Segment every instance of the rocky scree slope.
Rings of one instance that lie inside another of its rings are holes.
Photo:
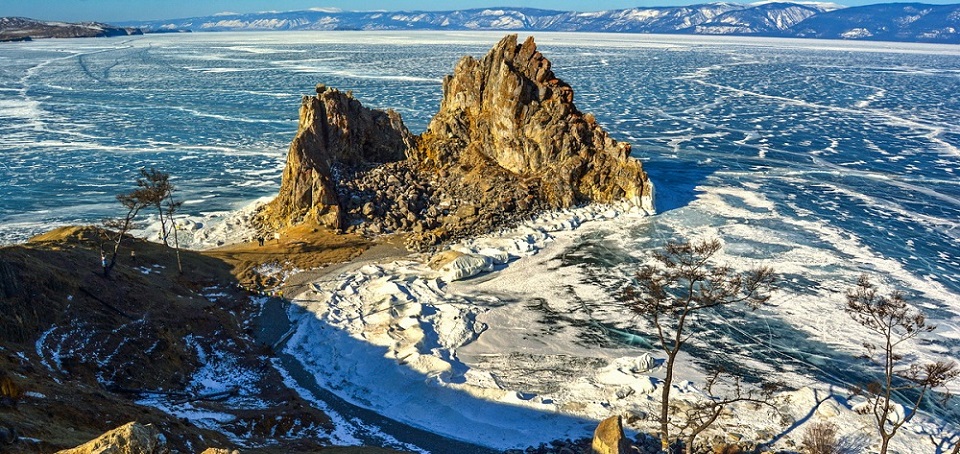
[[[323,227],[375,234],[397,232],[409,233],[408,248],[422,249],[448,240],[481,233],[525,219],[539,211],[596,202],[605,203],[626,200],[650,212],[654,210],[654,188],[638,160],[630,157],[631,145],[614,140],[597,123],[593,115],[581,113],[573,103],[574,89],[553,74],[550,61],[539,52],[532,37],[519,45],[516,35],[507,35],[482,59],[464,56],[443,82],[443,97],[439,110],[424,133],[416,137],[407,130],[397,112],[367,109],[349,94],[318,84],[316,97],[303,97],[298,132],[290,147],[279,195],[260,212],[258,219],[264,231],[277,230],[304,223],[315,223]]]

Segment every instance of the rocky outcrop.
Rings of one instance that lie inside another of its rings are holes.
[[[279,194],[261,213],[261,221],[267,228],[275,229],[310,221],[329,228],[340,229],[344,226],[342,204],[337,194],[339,175],[385,163],[405,159],[407,149],[413,146],[414,138],[403,124],[400,115],[392,111],[382,111],[365,108],[350,94],[318,85],[316,97],[303,96],[297,135],[290,145]]]
[[[367,109],[349,95],[318,85],[317,96],[303,98],[298,132],[290,147],[279,196],[262,210],[260,217],[263,228],[271,230],[308,222],[335,229],[358,230],[371,234],[411,232],[409,247],[416,249],[459,237],[480,233],[524,219],[541,210],[589,203],[627,200],[648,211],[653,211],[653,187],[639,161],[630,157],[630,145],[613,140],[591,115],[581,113],[573,104],[573,89],[553,74],[550,61],[538,52],[532,37],[518,45],[517,35],[506,36],[483,58],[463,57],[443,83],[443,101],[425,132],[419,138],[410,134],[397,113]]]
[[[592,444],[592,449],[595,454],[627,454],[629,447],[629,443],[626,438],[622,426],[622,417],[618,415],[606,419],[599,424],[595,431]]]
[[[164,454],[169,452],[158,430],[153,425],[143,425],[136,422],[132,422],[104,434],[89,442],[75,448],[60,451],[56,454]]]
[[[537,49],[532,36],[519,46],[516,34],[503,38],[481,61],[468,56],[460,60],[453,74],[446,77],[443,83],[444,94],[440,109],[421,138],[421,142],[412,159],[424,164],[462,174],[467,181],[480,184],[494,176],[509,181],[534,187],[534,194],[548,206],[555,208],[591,202],[606,202],[627,199],[653,211],[653,188],[642,169],[640,162],[630,158],[630,144],[616,142],[597,124],[593,115],[579,113],[573,102],[574,90],[554,75],[550,62]]]

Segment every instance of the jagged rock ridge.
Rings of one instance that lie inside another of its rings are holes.
[[[279,196],[262,210],[260,220],[265,229],[275,229],[312,221],[322,226],[377,233],[401,231],[414,233],[410,247],[419,248],[452,238],[479,233],[523,219],[540,210],[594,202],[611,202],[625,199],[653,212],[653,187],[639,161],[630,157],[630,145],[613,140],[597,123],[592,115],[579,112],[573,102],[573,89],[553,74],[550,61],[538,51],[532,37],[519,45],[515,34],[506,36],[481,60],[465,56],[444,80],[442,104],[425,132],[418,137],[409,133],[398,114],[365,108],[348,94],[320,86],[317,96],[303,98],[298,133],[291,145]]]

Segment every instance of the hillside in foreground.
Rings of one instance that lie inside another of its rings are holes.
[[[51,452],[77,446],[130,421],[153,425],[165,438],[169,449],[181,452],[200,452],[207,448],[245,448],[243,452],[312,452],[329,442],[330,420],[291,391],[270,364],[271,348],[257,341],[256,315],[265,298],[251,297],[232,273],[249,277],[250,261],[264,260],[272,256],[292,254],[309,261],[341,261],[358,253],[362,248],[354,243],[322,249],[323,239],[312,239],[318,253],[298,251],[301,245],[277,243],[253,250],[255,245],[240,245],[207,253],[182,251],[183,275],[177,272],[176,253],[163,245],[133,239],[125,240],[123,254],[108,278],[103,276],[99,255],[103,241],[97,228],[67,226],[36,237],[28,243],[0,248],[0,426],[6,434],[15,433],[17,440],[4,439],[3,452]]]

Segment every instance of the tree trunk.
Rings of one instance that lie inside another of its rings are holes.
[[[167,238],[167,229],[166,222],[164,218],[162,207],[159,200],[156,205],[158,210],[161,227],[161,238],[165,246],[169,246]]]
[[[668,352],[668,356],[661,398],[662,399],[660,412],[661,438],[661,451],[664,453],[670,453],[669,422],[669,411],[670,393],[672,385],[673,375],[673,368],[678,351]]]
[[[174,235],[174,241],[177,259],[177,262],[179,274],[183,274],[183,271],[180,251],[178,237],[178,230],[175,222],[171,218],[171,223]]]
[[[881,438],[881,446],[879,452],[879,454],[886,454],[888,450],[888,446],[890,439],[890,437],[884,436],[882,437]]]

